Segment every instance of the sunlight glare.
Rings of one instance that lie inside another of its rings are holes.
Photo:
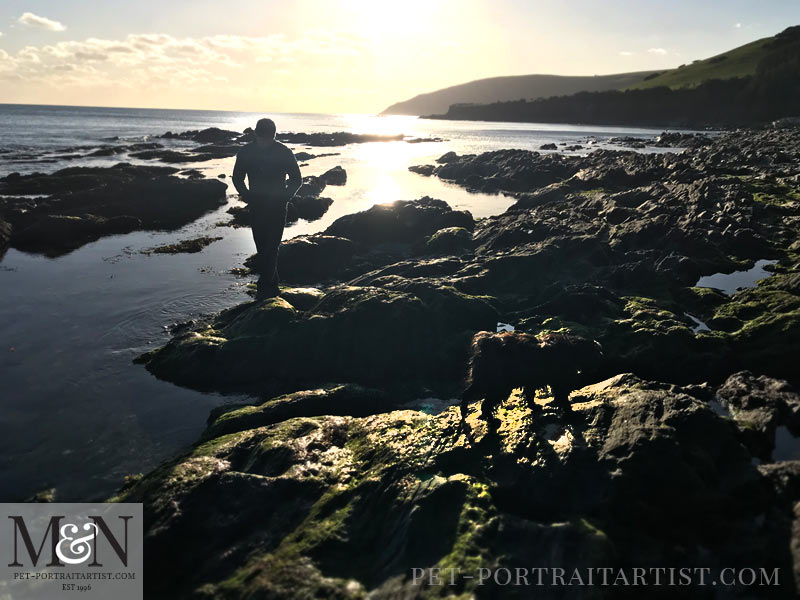
[[[417,126],[416,125],[417,117],[402,115],[391,115],[379,116],[367,114],[349,114],[347,115],[342,115],[347,124],[348,130],[354,133],[388,135],[396,135],[401,134],[412,137],[419,135]]]
[[[418,36],[431,30],[438,20],[430,12],[436,8],[436,4],[425,0],[406,0],[402,3],[388,2],[376,2],[372,0],[351,0],[343,4],[343,8],[348,12],[354,22],[359,24],[360,33],[366,37],[376,41],[384,39],[388,36],[395,37]]]

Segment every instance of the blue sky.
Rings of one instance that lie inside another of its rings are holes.
[[[0,7],[0,102],[31,102],[104,103],[119,105],[282,110],[291,106],[299,110],[370,112],[415,94],[482,77],[526,73],[597,74],[672,67],[724,51],[800,23],[800,0],[706,2],[679,0],[545,0],[412,0],[396,1],[340,0],[258,1],[178,0],[98,1],[78,0],[4,0]],[[19,20],[28,12],[36,17]]]

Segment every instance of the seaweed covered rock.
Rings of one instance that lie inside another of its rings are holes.
[[[577,172],[577,165],[564,161],[560,154],[540,154],[536,152],[520,150],[499,150],[476,155],[458,156],[451,152],[437,159],[441,166],[436,167],[434,174],[443,179],[461,184],[469,188],[486,192],[507,191],[524,191],[544,186],[567,179]]]
[[[257,405],[225,406],[213,412],[203,438],[209,439],[277,423],[297,417],[308,417],[324,415],[357,416],[365,416],[389,411],[397,406],[398,402],[381,390],[365,388],[354,384],[346,384],[296,392],[273,398]]]
[[[654,145],[660,147],[668,147],[672,148],[679,147],[690,148],[710,145],[713,140],[706,135],[699,133],[662,132],[656,140]]]
[[[192,130],[176,133],[169,131],[159,137],[166,139],[177,139],[190,140],[202,143],[220,143],[229,142],[238,139],[242,134],[236,131],[226,130],[215,127],[212,127],[201,130]]]
[[[316,234],[305,236],[298,236],[282,242],[280,250],[279,261],[281,275],[284,280],[293,283],[316,283],[328,280],[341,273],[350,263],[356,251],[355,244],[349,239],[329,235]]]
[[[222,239],[222,237],[199,236],[201,237],[182,240],[178,242],[159,246],[142,250],[144,254],[168,254],[191,253],[197,253],[201,251],[206,247],[211,244]]]
[[[22,250],[39,252],[52,256],[58,256],[84,244],[108,235],[121,234],[144,228],[141,220],[133,216],[123,215],[107,218],[92,214],[70,215],[54,215],[44,214],[13,235],[12,242],[14,246]]]
[[[473,243],[472,234],[466,227],[447,227],[439,230],[429,237],[425,242],[424,253],[429,254],[459,254],[471,250]]]
[[[522,588],[478,580],[477,569],[576,568],[660,568],[671,564],[707,568],[709,581],[726,568],[781,570],[770,597],[795,598],[800,565],[800,461],[785,461],[799,446],[796,348],[800,346],[800,135],[789,130],[737,132],[697,144],[679,154],[648,155],[606,151],[567,157],[511,150],[466,157],[449,152],[425,170],[471,188],[513,193],[518,202],[503,214],[477,221],[432,199],[383,205],[337,220],[325,234],[285,241],[280,259],[283,278],[322,285],[312,290],[283,289],[279,298],[241,305],[176,336],[168,345],[141,357],[155,375],[190,388],[259,393],[258,403],[216,410],[201,444],[127,488],[119,499],[146,502],[150,597],[294,598],[299,597],[434,597],[517,598],[544,591],[544,597],[564,598],[577,588]],[[457,409],[472,333],[496,330],[499,321],[533,335],[568,334],[601,341],[604,354],[587,380],[614,377],[573,392],[570,411],[556,410],[549,390],[536,393],[532,407],[514,392],[498,409],[499,427],[492,434],[473,413],[461,425]],[[767,278],[742,284],[733,295],[699,286],[702,276],[745,271],[765,257],[773,262]],[[650,587],[648,597],[702,596],[710,587]],[[429,583],[435,569],[456,569],[452,588]],[[600,597],[615,597],[620,588],[585,587]],[[172,549],[178,541],[189,551],[174,562]]]
[[[331,288],[309,311],[298,311],[283,298],[248,303],[223,312],[211,323],[178,336],[162,348],[140,358],[156,376],[197,389],[232,390],[245,387],[256,388],[261,384],[292,385],[335,381],[390,385],[411,381],[423,381],[447,387],[458,381],[472,334],[477,330],[494,328],[497,317],[495,310],[485,299],[466,295],[444,286],[411,285],[396,287],[343,286]]]
[[[492,151],[476,155],[457,155],[451,152],[437,160],[439,166],[429,168],[415,167],[415,171],[431,174],[466,187],[488,193],[499,192],[525,193],[560,182],[569,182],[569,186],[575,189],[591,189],[600,187],[621,190],[631,186],[646,185],[665,178],[674,159],[674,155],[659,155],[607,150],[598,150],[586,156],[566,156],[552,152],[543,154],[534,151],[513,149]]]
[[[163,147],[163,144],[156,142],[140,142],[126,145],[104,145],[89,153],[88,156],[112,156],[128,152],[133,152],[158,149]]]
[[[321,234],[296,237],[281,243],[280,270],[282,278],[293,284],[310,284],[333,280],[346,281],[393,263],[421,254],[456,253],[471,248],[471,230],[475,224],[469,212],[452,210],[447,203],[427,197],[413,201],[399,201],[374,206],[368,210],[339,218]],[[248,266],[254,266],[254,260],[248,259]],[[236,208],[237,216],[242,209]]]
[[[384,204],[378,204],[365,211],[340,217],[326,229],[325,234],[344,237],[365,245],[371,245],[395,243],[413,243],[446,227],[463,227],[471,231],[474,227],[474,220],[468,211],[455,211],[444,201],[425,197],[414,201],[397,201]]]
[[[298,249],[297,260],[287,251],[285,278],[294,285],[342,282],[381,287],[398,283],[393,277],[423,280],[436,287],[450,286],[465,294],[491,297],[506,321],[534,334],[561,329],[600,340],[608,350],[606,372],[633,371],[645,377],[676,382],[723,381],[732,371],[747,369],[770,376],[797,379],[792,349],[800,341],[797,236],[800,205],[794,202],[792,185],[713,175],[690,182],[652,183],[625,191],[572,189],[566,182],[528,193],[506,213],[477,221],[475,229],[439,226],[457,212],[432,199],[383,205],[339,220],[329,228],[347,237],[312,236],[283,244]],[[703,275],[749,269],[757,257],[778,258],[772,276],[731,296],[694,286]],[[565,290],[601,289],[608,299],[595,298]],[[456,255],[460,259],[426,260],[425,254]],[[325,251],[323,241],[343,250],[342,255]],[[588,302],[579,312],[576,302]]]
[[[12,246],[29,251],[60,255],[102,236],[142,229],[177,229],[225,203],[227,184],[217,180],[195,180],[175,177],[177,170],[169,167],[146,167],[121,163],[109,168],[79,167],[63,169],[50,174],[10,175],[0,180],[0,215],[13,225]]]
[[[800,347],[800,262],[785,271],[760,281],[756,286],[739,291],[726,302],[718,305],[710,315],[709,322],[712,327],[721,329],[727,335],[732,347],[732,369],[747,369],[758,373],[797,381],[796,348]]]
[[[303,311],[309,310],[315,306],[324,295],[324,291],[313,287],[301,287],[287,288],[285,287],[280,290],[280,297],[285,299],[290,304],[298,310]]]
[[[478,598],[517,598],[533,588],[504,585],[490,576],[480,580],[478,568],[523,572],[535,579],[530,568],[567,569],[565,579],[591,568],[659,568],[666,564],[707,567],[707,580],[718,579],[723,568],[779,569],[782,575],[770,590],[774,597],[794,598],[791,507],[800,492],[793,470],[756,470],[731,421],[717,415],[705,403],[670,386],[623,375],[572,393],[573,411],[567,422],[548,410],[534,418],[521,400],[513,396],[500,412],[501,428],[489,436],[473,414],[467,419],[476,437],[472,445],[459,435],[459,416],[455,406],[437,414],[404,409],[365,417],[337,416],[298,417],[274,423],[265,405],[230,414],[228,426],[222,414],[209,429],[204,442],[128,487],[116,500],[146,503],[145,550],[147,597],[299,598],[303,597],[350,598],[438,597],[451,591]],[[340,393],[339,402],[365,395],[364,389],[332,388],[277,398],[272,407]],[[454,587],[436,583],[434,568],[452,574]],[[674,597],[674,588],[653,588],[652,598]],[[680,591],[692,594],[706,589],[696,582]],[[557,598],[563,588],[535,587]]]
[[[490,193],[500,191],[525,194],[555,183],[568,182],[569,188],[586,190],[600,187],[616,191],[663,182],[688,183],[710,175],[741,177],[791,177],[796,175],[798,138],[796,130],[740,130],[712,139],[702,135],[666,134],[662,145],[686,147],[682,153],[645,154],[630,151],[598,150],[582,157],[514,149],[464,155],[449,152],[438,159],[436,165],[416,165],[413,170],[427,175],[431,174],[466,187]]]
[[[761,376],[756,377],[746,370],[730,376],[716,392],[716,399],[728,409],[741,430],[746,445],[753,455],[765,462],[771,462],[776,444],[776,433],[779,428],[783,428],[789,436],[800,437],[800,394],[785,381]]]

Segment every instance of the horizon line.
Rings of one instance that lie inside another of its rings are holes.
[[[10,102],[0,102],[0,107],[8,106],[58,108],[84,108],[107,109],[134,110],[171,111],[175,110],[193,112],[215,112],[249,114],[271,114],[294,115],[322,115],[326,116],[335,115],[366,115],[381,116],[380,113],[336,112],[329,113],[321,112],[296,112],[274,111],[266,110],[260,111],[228,109],[175,108],[159,107],[129,106],[104,106],[98,105],[64,104],[30,103]]]

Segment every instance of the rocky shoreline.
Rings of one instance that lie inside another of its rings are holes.
[[[276,299],[246,303],[179,331],[170,343],[139,358],[154,375],[183,386],[226,393],[246,391],[262,398],[256,405],[219,408],[195,448],[121,489],[117,500],[145,502],[149,597],[291,598],[438,597],[452,592],[481,598],[524,597],[530,591],[458,577],[454,588],[414,583],[411,569],[452,569],[556,567],[703,567],[718,575],[723,567],[781,569],[770,597],[795,597],[800,561],[800,401],[796,353],[800,345],[800,130],[735,131],[675,153],[655,154],[600,150],[583,157],[512,150],[462,156],[449,153],[416,171],[476,190],[512,194],[518,201],[503,214],[480,220],[431,198],[387,204],[340,218],[322,233],[284,241],[280,268],[287,285]],[[515,394],[501,407],[499,432],[488,434],[471,406],[472,443],[460,434],[457,404],[465,372],[469,341],[476,331],[494,331],[500,321],[534,335],[563,330],[601,341],[604,354],[571,397],[572,412],[553,410],[548,392],[540,392],[534,413]],[[748,269],[761,259],[771,259],[770,277],[730,294],[697,285],[702,276]],[[697,597],[698,589],[648,588],[648,597]],[[569,588],[544,588],[542,597],[571,597]],[[618,597],[620,588],[592,588],[593,597]]]
[[[0,179],[0,259],[8,247],[53,257],[63,255],[101,237],[141,230],[175,230],[226,203],[226,173],[209,180],[199,169],[120,162],[110,167],[87,166],[64,168],[51,173],[36,172],[25,174],[14,172]],[[50,162],[98,157],[124,158],[173,164],[198,163],[215,159],[231,158],[254,137],[250,127],[241,133],[212,127],[207,129],[163,134],[158,139],[195,143],[193,147],[166,147],[164,143],[154,141],[137,143],[63,149],[63,153],[53,156],[10,151],[4,154],[4,160],[28,162]],[[305,177],[303,186],[288,208],[287,225],[301,219],[312,221],[321,218],[334,200],[320,196],[326,186],[344,186],[347,181],[347,172],[337,165],[321,175]],[[283,142],[310,146],[331,147],[372,142],[404,141],[410,143],[444,141],[439,138],[413,138],[403,135],[335,133],[288,133],[277,136]],[[227,225],[236,227],[249,225],[248,207],[234,206],[227,211],[234,216]],[[334,152],[314,154],[299,149],[294,153],[299,162],[339,154]]]
[[[24,175],[13,173],[0,179],[0,259],[9,246],[25,251],[44,254],[53,257],[63,255],[101,237],[141,230],[175,230],[194,221],[201,216],[227,203],[227,184],[217,179],[206,179],[203,174],[193,169],[179,171],[175,168],[132,165],[127,163],[119,163],[111,167],[75,167],[62,169],[49,174],[39,173]],[[337,165],[319,176],[306,176],[300,191],[290,204],[287,213],[287,225],[302,219],[312,221],[321,218],[334,201],[320,195],[327,185],[344,186],[348,177],[345,170]],[[249,225],[248,206],[234,206],[227,211],[234,216],[231,221],[220,225],[240,226]],[[157,253],[186,252],[177,247],[151,250]],[[190,245],[190,252],[199,251],[204,245]]]

